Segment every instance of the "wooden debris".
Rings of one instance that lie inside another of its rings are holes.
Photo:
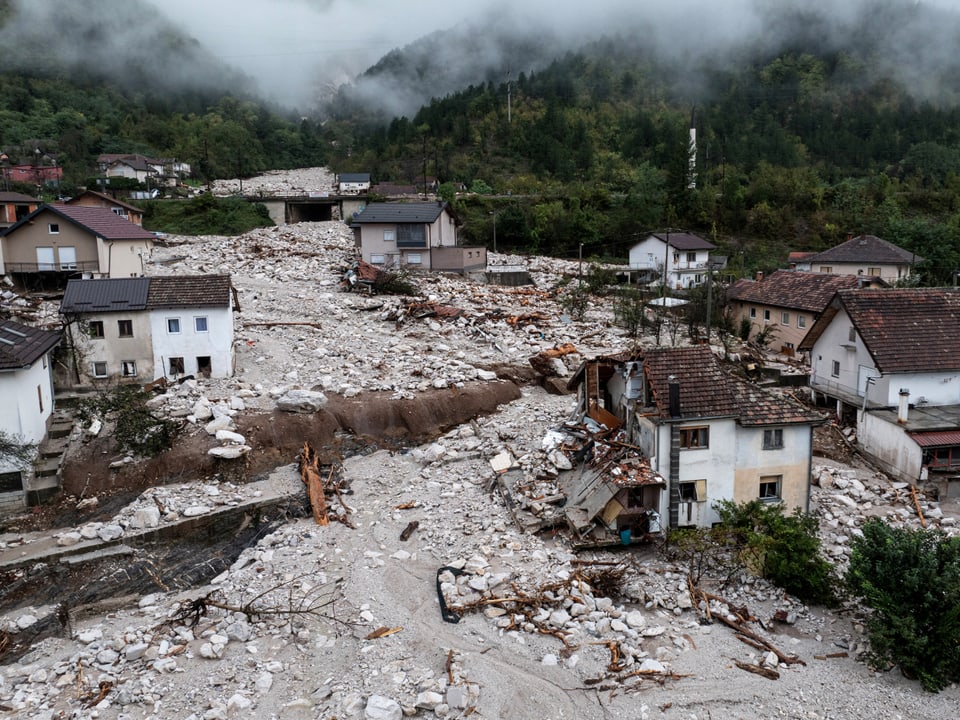
[[[822,655],[814,655],[814,658],[818,660],[836,659],[849,657],[849,653],[844,651],[845,652],[839,652]]]
[[[921,509],[917,493],[916,486],[911,483],[910,488],[911,496],[919,519],[921,527],[926,528],[926,521]]]
[[[413,533],[419,526],[419,521],[415,520],[410,522],[400,534],[400,541],[406,541],[410,538]]]
[[[737,660],[734,660],[735,665],[739,668],[744,670],[767,678],[772,680],[776,680],[780,678],[780,673],[775,670],[761,666],[742,662]]]
[[[305,441],[300,458],[300,470],[301,478],[306,487],[314,518],[318,525],[325,526],[329,523],[323,485],[319,468],[319,460],[315,450]]]
[[[392,628],[388,628],[384,626],[373,631],[366,636],[365,637],[366,640],[370,640],[383,638],[399,632],[403,630],[403,626],[399,626]]]
[[[402,510],[413,509],[417,506],[415,501],[410,501],[401,504],[394,507],[395,510]]]
[[[266,327],[268,328],[280,326],[305,326],[317,329],[322,329],[321,324],[317,322],[303,321],[271,321],[267,322],[245,322],[243,327]]]

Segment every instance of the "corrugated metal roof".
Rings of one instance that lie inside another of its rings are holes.
[[[960,446],[960,430],[954,430],[952,431],[922,432],[910,433],[910,437],[921,447]]]
[[[90,279],[72,279],[68,281],[60,309],[61,314],[144,310],[147,306],[147,301],[150,284],[150,277],[136,278]]]
[[[339,175],[339,183],[359,183],[370,182],[370,173],[343,173]]]
[[[34,327],[25,325],[12,320],[2,320],[0,324],[0,371],[17,370],[31,365],[60,342],[60,334]]]
[[[353,219],[353,224],[376,223],[434,223],[447,206],[446,202],[417,202],[413,203],[371,203]]]

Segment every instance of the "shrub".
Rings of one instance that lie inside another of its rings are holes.
[[[169,448],[179,431],[179,426],[173,421],[155,416],[146,404],[150,396],[137,385],[120,385],[111,389],[100,392],[95,397],[81,402],[78,408],[77,415],[82,422],[88,422],[95,417],[103,418],[115,424],[115,428],[112,436],[118,450],[151,457]]]
[[[876,665],[897,664],[906,676],[917,679],[926,690],[939,691],[952,682],[960,682],[960,538],[949,538],[939,530],[912,530],[892,528],[880,519],[871,519],[864,524],[862,536],[854,539],[847,579],[850,590],[873,610],[868,625],[872,660]]]
[[[782,504],[755,500],[738,504],[731,501],[720,501],[716,507],[724,526],[732,531],[740,548],[741,560],[747,567],[795,596],[804,602],[834,606],[839,602],[839,579],[833,567],[820,553],[820,542],[817,536],[818,522],[814,516],[796,509],[791,515],[786,515]]]
[[[565,290],[559,301],[562,309],[569,314],[572,319],[579,321],[584,320],[590,297],[589,290],[584,286],[578,284]]]

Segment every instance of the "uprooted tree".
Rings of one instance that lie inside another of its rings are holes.
[[[937,529],[913,530],[892,527],[880,519],[870,519],[862,527],[862,535],[853,540],[847,581],[853,594],[861,598],[872,611],[868,624],[872,663],[878,667],[898,665],[906,676],[917,679],[926,690],[939,691],[951,683],[960,681],[960,537],[950,538]]]
[[[0,430],[0,463],[10,463],[18,467],[24,467],[30,463],[34,457],[36,449],[36,445],[25,440],[21,436],[10,434]]]
[[[146,403],[150,397],[141,387],[133,385],[119,385],[102,391],[92,398],[81,401],[76,416],[85,424],[96,418],[113,424],[115,428],[112,434],[117,450],[152,457],[169,448],[179,432],[180,426],[172,420],[155,415]]]

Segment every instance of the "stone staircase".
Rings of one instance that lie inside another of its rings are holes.
[[[48,422],[48,428],[46,436],[39,444],[37,459],[34,466],[34,475],[27,493],[27,504],[34,505],[59,492],[61,483],[61,469],[64,455],[67,449],[70,435],[74,426],[74,419],[69,409],[57,408]]]

